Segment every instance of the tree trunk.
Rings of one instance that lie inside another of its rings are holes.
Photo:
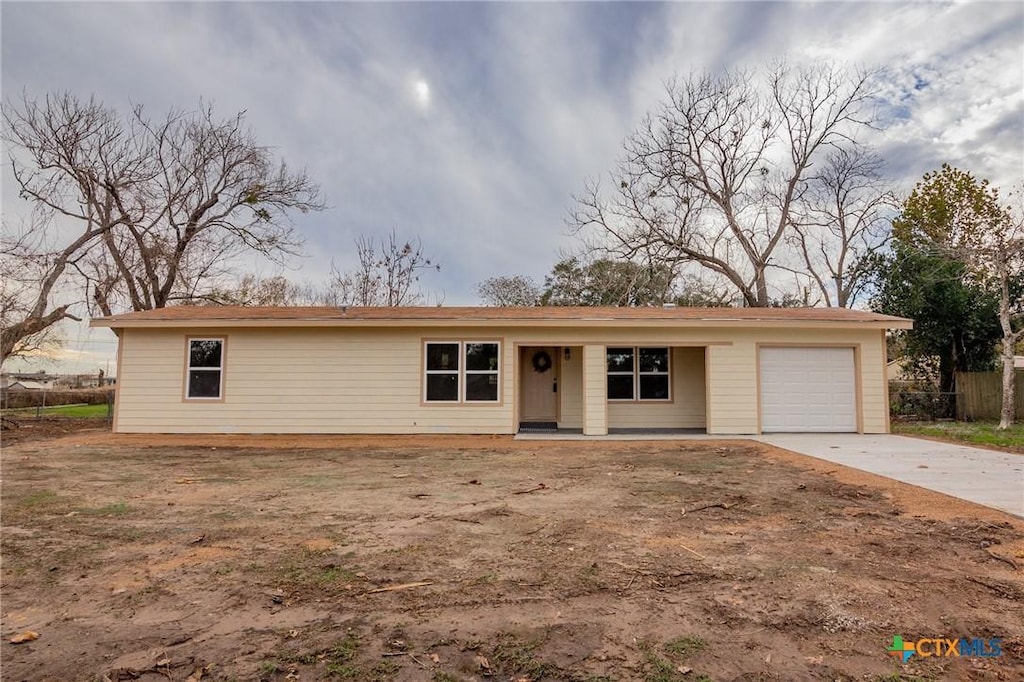
[[[66,318],[73,317],[66,312],[70,306],[64,305],[44,315],[34,315],[16,324],[11,325],[0,330],[0,363],[6,360],[16,349],[21,341],[46,329],[56,323]]]
[[[763,269],[758,275],[756,283],[756,307],[768,307],[769,303],[769,298],[766,280]]]
[[[935,416],[952,417],[956,416],[955,399],[955,372],[959,370],[956,342],[954,341],[950,346],[950,352],[940,355],[939,372],[939,402],[941,414]]]
[[[1007,429],[1014,423],[1015,415],[1015,383],[1014,350],[1012,340],[1004,337],[1003,341],[1002,362],[1003,366],[1002,387],[1002,399],[999,429]]]
[[[1014,423],[1015,413],[1015,383],[1014,350],[1016,336],[1013,331],[1011,323],[1009,284],[1007,276],[1001,276],[1001,283],[1000,305],[999,316],[1003,333],[1002,344],[1002,363],[1003,367],[1002,386],[1002,399],[999,428],[1003,430],[1007,429]]]

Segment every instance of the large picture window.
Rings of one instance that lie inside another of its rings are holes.
[[[670,349],[663,347],[607,347],[607,396],[609,400],[624,401],[636,400],[667,401],[671,399],[670,384]]]
[[[224,339],[188,339],[188,357],[186,399],[221,399],[223,394],[224,356]]]
[[[470,403],[499,402],[500,344],[496,342],[441,341],[425,343],[425,402]]]

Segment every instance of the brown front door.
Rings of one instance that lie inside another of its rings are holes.
[[[521,422],[555,422],[557,418],[557,349],[552,347],[525,347],[520,349]]]

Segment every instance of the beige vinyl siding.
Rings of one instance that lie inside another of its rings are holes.
[[[583,425],[583,347],[570,347],[570,359],[565,359],[563,350],[559,368],[559,385],[560,401],[558,427],[568,429],[581,429]]]
[[[307,329],[232,329],[226,335],[224,402],[183,401],[185,339],[191,333],[126,329],[123,335],[123,366],[120,376],[119,432],[147,432],[386,433],[512,433],[511,345],[502,344],[501,404],[431,405],[422,403],[423,335],[417,330],[394,331]],[[477,340],[496,338],[485,329],[445,336],[452,339]]]
[[[607,434],[608,427],[606,395],[607,391],[606,376],[606,347],[602,345],[586,345],[583,349],[583,394],[584,398],[583,413],[583,429],[585,435],[602,435]]]
[[[854,357],[859,357],[857,381],[860,389],[858,420],[864,433],[886,433],[886,406],[882,366],[884,351],[881,344],[882,336],[875,330],[835,329],[801,329],[795,326],[792,330],[778,329],[734,330],[730,335],[732,345],[709,347],[707,429],[710,434],[756,434],[759,428],[758,377],[758,345],[822,346],[851,347],[856,349]]]
[[[703,428],[705,424],[705,410],[704,349],[700,347],[676,347],[671,350],[670,372],[672,383],[671,391],[672,399],[664,402],[646,401],[608,401],[608,429],[625,428]]]
[[[889,408],[887,394],[887,386],[885,373],[882,368],[886,366],[886,349],[884,345],[884,335],[879,342],[879,335],[876,331],[874,334],[865,334],[866,338],[875,337],[869,341],[863,342],[860,348],[860,374],[863,415],[863,433],[887,433],[889,428],[888,418]]]
[[[572,347],[571,360],[560,359],[560,424],[565,427],[585,427],[588,433],[602,433],[610,426],[700,425],[702,390],[707,397],[706,424],[709,434],[756,434],[758,427],[757,344],[825,344],[858,346],[863,431],[873,433],[886,431],[882,335],[877,329],[775,327],[758,329],[712,327],[676,328],[661,326],[622,328],[530,327],[498,329],[483,327],[418,329],[413,327],[371,328],[232,328],[122,329],[117,422],[118,432],[385,433],[513,433],[518,395],[513,381],[515,351],[520,346]],[[431,405],[423,403],[423,340],[501,340],[501,404]],[[624,408],[606,403],[606,345],[673,346],[673,404],[642,403]],[[223,402],[184,401],[186,337],[226,337]],[[698,390],[696,377],[704,371],[698,358],[707,344],[707,388]]]
[[[708,391],[706,418],[706,427],[709,434],[756,434],[758,426],[758,416],[756,347],[753,339],[736,338],[732,345],[714,346],[708,347],[707,378]]]

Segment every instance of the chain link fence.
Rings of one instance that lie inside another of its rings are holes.
[[[96,389],[54,389],[14,391],[6,390],[0,392],[0,409],[5,417],[21,420],[28,419],[41,419],[45,417],[82,416],[112,419],[115,393],[113,386]],[[92,406],[102,406],[106,409],[87,409]],[[87,408],[81,410],[74,408]]]
[[[891,382],[889,394],[890,404],[890,413],[893,419],[905,421],[933,421],[943,419],[955,419],[957,412],[957,392],[940,392],[936,387],[922,386],[918,384],[899,382]]]

